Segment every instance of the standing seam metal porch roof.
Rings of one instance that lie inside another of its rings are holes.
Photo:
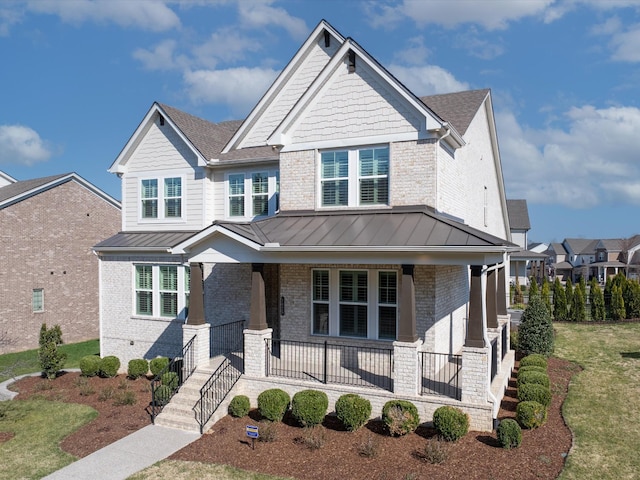
[[[93,247],[96,252],[115,250],[129,250],[153,252],[168,252],[170,248],[180,243],[198,232],[192,231],[171,231],[169,232],[121,232],[109,238],[104,240]]]
[[[282,212],[274,217],[247,223],[219,222],[213,223],[262,246],[299,247],[301,248],[320,247],[448,247],[460,246],[485,248],[490,247],[520,248],[514,244],[471,227],[424,208],[411,209],[406,207],[383,210],[377,210],[353,212],[317,212],[303,211]]]

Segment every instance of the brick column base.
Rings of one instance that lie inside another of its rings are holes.
[[[192,346],[194,354],[195,367],[209,363],[210,357],[210,331],[211,325],[207,323],[195,325],[187,324],[183,324],[183,348],[194,336],[196,337]]]
[[[423,342],[419,339],[414,342],[403,342],[397,341],[393,342],[394,350],[394,365],[393,382],[394,393],[400,395],[417,396],[419,391],[419,379],[421,376],[420,361],[419,363],[418,352]]]
[[[244,372],[246,376],[255,377],[266,377],[265,339],[272,339],[272,328],[268,328],[263,330],[254,330],[246,329],[243,331],[245,344],[244,349]]]
[[[461,380],[462,394],[461,401],[467,403],[479,404],[484,405],[489,401],[489,395],[490,385],[489,381],[490,373],[490,359],[491,351],[490,347],[485,347],[481,348],[464,346],[462,352],[462,363]]]

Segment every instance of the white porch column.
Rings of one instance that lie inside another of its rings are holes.
[[[419,339],[414,342],[407,342],[397,341],[393,342],[394,350],[394,359],[393,390],[395,394],[411,396],[417,396],[419,393],[419,388],[421,376],[421,368],[418,352],[423,342]]]
[[[489,400],[489,395],[490,387],[489,383],[490,371],[490,347],[472,347],[464,346],[462,352],[462,359],[461,384],[462,392],[461,401],[476,404],[486,404]]]
[[[274,329],[268,328],[263,330],[256,330],[246,329],[243,331],[245,344],[244,349],[244,372],[246,376],[253,377],[266,377],[265,339],[271,339],[273,330]]]
[[[210,331],[211,325],[207,323],[203,324],[183,324],[183,348],[195,335],[195,339],[192,348],[193,348],[194,356],[195,366],[203,365],[209,362],[210,356]]]

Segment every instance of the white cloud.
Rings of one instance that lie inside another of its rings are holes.
[[[403,63],[414,65],[424,64],[431,51],[425,46],[425,40],[423,36],[410,37],[407,42],[408,46],[399,51],[396,52],[394,56]]]
[[[179,68],[185,68],[189,62],[183,55],[178,55],[175,53],[176,49],[176,41],[168,39],[159,43],[151,50],[139,48],[134,51],[132,55],[135,59],[139,60],[146,69],[154,71],[167,71]]]
[[[164,31],[180,27],[180,18],[168,7],[164,1],[158,0],[133,1],[129,0],[74,0],[40,1],[36,0],[28,3],[28,8],[33,12],[37,13],[58,15],[63,21],[74,24],[80,24],[85,22],[108,23],[114,23],[122,27],[136,27],[152,31]]]
[[[408,67],[395,64],[389,65],[389,71],[410,90],[419,96],[460,91],[470,89],[467,83],[458,81],[451,73],[440,67],[431,65],[418,67]]]
[[[227,27],[213,33],[205,43],[197,46],[193,49],[194,55],[197,60],[197,65],[214,69],[219,60],[229,63],[235,63],[245,58],[245,53],[260,51],[262,48],[262,44],[258,39],[242,34],[236,28]]]
[[[496,112],[505,181],[510,198],[527,198],[531,203],[552,204],[556,203],[577,208],[588,208],[603,203],[622,202],[640,205],[640,190],[636,179],[640,178],[637,133],[640,129],[640,109],[633,107],[613,107],[601,109],[588,105],[572,108],[565,113],[563,128],[527,129],[520,126],[512,112]]]
[[[635,24],[625,32],[615,33],[612,37],[611,42],[611,46],[613,49],[612,59],[614,60],[630,62],[640,62],[640,24]]]
[[[240,67],[221,70],[201,70],[185,72],[184,79],[189,96],[194,103],[219,103],[228,105],[234,114],[244,116],[257,102],[272,83],[280,71],[266,68],[252,68]]]
[[[263,27],[271,25],[279,26],[287,31],[295,40],[302,40],[308,35],[309,29],[303,19],[291,16],[284,8],[270,6],[274,3],[274,0],[254,0],[252,1],[238,1],[238,9],[241,23],[247,27]]]
[[[10,29],[12,26],[22,21],[24,14],[24,9],[20,8],[13,4],[2,4],[0,7],[0,37],[9,35]]]
[[[31,165],[35,163],[48,160],[52,154],[47,144],[40,137],[38,133],[31,128],[19,125],[0,125],[0,164],[14,164]]]

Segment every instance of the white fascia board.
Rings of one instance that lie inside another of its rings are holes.
[[[108,170],[111,173],[121,174],[126,173],[126,163],[129,159],[131,155],[149,129],[151,124],[155,121],[155,115],[158,114],[162,115],[166,124],[170,125],[180,138],[196,156],[198,160],[198,166],[207,166],[207,161],[171,119],[169,115],[163,110],[157,102],[155,102],[145,116],[116,159]]]
[[[223,149],[221,153],[228,153],[230,150],[241,147],[241,142],[248,132],[256,119],[265,109],[267,105],[273,102],[276,98],[282,84],[288,80],[290,76],[300,64],[302,59],[308,54],[312,45],[316,42],[319,35],[325,30],[329,32],[335,40],[341,43],[345,42],[345,38],[330,25],[325,20],[321,20],[287,65],[281,72],[250,113],[236,132]]]
[[[347,39],[320,73],[314,80],[306,91],[267,140],[268,145],[287,145],[281,142],[287,138],[288,134],[301,118],[302,112],[309,107],[331,77],[338,70],[349,50],[354,50],[359,60],[364,61],[366,65],[389,85],[406,101],[416,109],[424,118],[422,125],[426,132],[440,132],[443,127],[442,122],[433,116],[430,110],[412,94],[407,91],[400,83],[385,70],[381,68],[374,60],[353,41]]]
[[[260,250],[261,245],[258,244],[219,225],[214,225],[205,229],[179,244],[170,249],[172,254],[186,254],[196,245],[206,240],[215,234],[219,233],[255,250]]]
[[[339,139],[330,139],[322,141],[316,141],[309,143],[301,143],[285,144],[280,151],[283,152],[305,150],[324,149],[333,148],[350,147],[366,145],[372,145],[384,143],[420,140],[435,138],[434,134],[430,132],[406,132],[391,135],[359,137],[354,137]]]

